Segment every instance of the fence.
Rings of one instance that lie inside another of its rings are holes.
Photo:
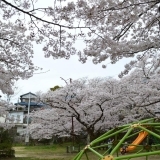
[[[67,146],[67,153],[76,153],[80,152],[80,145],[76,146]]]

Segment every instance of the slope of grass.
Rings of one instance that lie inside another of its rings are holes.
[[[78,153],[66,153],[66,147],[71,144],[61,144],[63,145],[56,144],[58,145],[54,145],[36,146],[16,146],[14,147],[16,155],[16,157],[11,159],[6,159],[0,158],[0,160],[72,160],[75,156]],[[90,160],[97,160],[100,159],[91,152],[86,153],[88,154]],[[158,160],[160,159],[160,155],[156,155],[148,157],[148,160]],[[139,158],[135,158],[132,160],[146,160],[146,157],[141,157]],[[86,160],[87,159],[85,155],[82,158],[82,160]],[[100,150],[99,150],[99,152],[104,152]],[[82,149],[84,146],[81,147],[81,148]]]

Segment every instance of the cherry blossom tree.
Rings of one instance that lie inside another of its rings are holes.
[[[160,108],[158,107],[159,105],[160,100],[159,95],[160,94],[159,89],[159,79],[160,81],[159,68],[160,70],[159,64],[160,62],[158,56],[156,54],[150,55],[146,54],[145,56],[144,54],[136,65],[136,70],[135,70],[129,75],[122,79],[121,82],[124,84],[129,84],[125,86],[126,90],[127,93],[125,97],[126,101],[131,108],[136,108],[134,109],[141,107],[145,108],[145,110],[149,112],[154,116],[155,116],[155,112],[159,110]],[[130,67],[127,63],[126,67],[127,69]],[[123,75],[125,71],[120,74]]]
[[[131,0],[127,1],[123,0],[119,0],[115,2],[102,0],[98,1],[90,0],[85,1],[83,0],[78,0],[73,2],[61,1],[55,1],[50,7],[41,7],[41,1],[32,0],[18,1],[13,1],[1,0],[0,4],[2,21],[1,22],[1,32],[0,36],[1,50],[1,75],[2,80],[0,82],[1,89],[3,93],[9,92],[13,93],[12,88],[14,81],[20,78],[28,78],[32,76],[35,68],[31,60],[33,53],[32,47],[33,41],[39,44],[43,44],[43,50],[45,54],[45,57],[53,56],[54,59],[60,58],[64,58],[68,59],[71,55],[76,54],[78,55],[81,62],[86,62],[87,58],[92,57],[95,64],[100,63],[109,58],[111,59],[111,63],[115,63],[124,57],[134,57],[135,54],[154,54],[158,52],[159,48],[159,1],[150,1],[138,0],[140,1]],[[78,51],[75,46],[76,45],[80,37],[87,46]],[[129,67],[126,67],[125,74],[139,61],[138,57],[136,61],[131,61]],[[103,65],[104,69],[107,66]]]
[[[32,63],[31,59],[33,55],[32,44],[35,42],[43,45],[42,49],[47,57],[51,56],[55,59],[60,58],[64,58],[68,59],[71,55],[76,54],[79,56],[79,60],[84,64],[91,56],[94,64],[101,63],[109,58],[113,64],[125,57],[134,57],[132,61],[125,65],[125,69],[119,76],[122,80],[115,80],[97,79],[89,80],[83,79],[75,81],[65,87],[59,89],[54,92],[50,91],[43,96],[45,102],[56,110],[50,111],[56,113],[66,119],[64,125],[69,126],[67,117],[74,116],[80,127],[87,132],[91,139],[99,132],[103,132],[108,128],[124,123],[143,118],[147,116],[154,116],[154,109],[158,106],[159,100],[159,61],[160,57],[159,50],[160,45],[159,40],[159,27],[160,1],[156,0],[149,1],[141,0],[119,0],[115,1],[111,0],[101,0],[97,1],[93,0],[79,0],[71,2],[63,1],[55,1],[50,7],[39,7],[39,3],[34,0],[25,0],[13,1],[1,0],[0,4],[1,14],[2,15],[0,40],[1,58],[0,70],[2,74],[0,84],[0,88],[4,94],[12,91],[12,86],[15,80],[22,78],[28,78],[33,75],[35,69]],[[80,39],[85,43],[85,47],[79,50],[75,48]],[[129,76],[125,76],[130,72],[134,66],[136,68]],[[46,115],[50,112],[46,110]],[[45,128],[42,124],[40,128]],[[51,137],[47,133],[46,137]],[[45,121],[53,121],[51,119]],[[48,126],[51,128],[55,126]],[[103,67],[106,67],[104,63]],[[40,115],[44,115],[39,112]]]
[[[121,79],[117,80],[112,78],[110,79],[103,78],[87,79],[85,78],[73,81],[71,83],[67,83],[65,87],[57,89],[59,90],[51,91],[41,96],[42,100],[54,109],[54,114],[49,111],[50,116],[45,115],[46,111],[41,112],[41,119],[45,120],[45,117],[49,117],[53,120],[52,123],[48,123],[46,120],[41,127],[41,131],[43,134],[43,126],[46,121],[46,125],[44,128],[51,124],[57,129],[51,129],[50,135],[57,134],[59,131],[59,135],[64,134],[62,127],[64,124],[68,130],[65,130],[65,133],[70,134],[71,128],[71,120],[67,119],[73,115],[76,121],[75,130],[75,134],[78,134],[82,132],[87,132],[91,139],[95,136],[105,131],[110,128],[116,127],[117,125],[124,124],[135,121],[147,118],[154,117],[160,118],[160,116],[155,113],[159,111],[160,97],[159,99],[160,92],[159,85],[160,80],[159,71],[159,62],[158,55],[154,54],[145,54],[142,56],[138,56],[139,60],[135,64],[133,60],[133,62],[125,65],[126,70],[119,75],[123,75]],[[137,68],[128,75],[124,76],[126,71],[130,69],[130,64]],[[37,112],[33,117],[35,121],[32,123],[33,127],[35,122],[40,126],[41,122],[36,118]],[[62,115],[58,119],[58,123],[56,120],[58,115]]]
[[[0,91],[8,96],[10,96],[14,94],[14,92],[15,82],[19,80],[20,79],[27,79],[33,76],[33,72],[37,70],[39,68],[37,66],[36,68],[32,62],[33,55],[33,51],[32,47],[31,40],[26,37],[26,33],[27,31],[25,27],[18,24],[10,23],[12,22],[5,23],[4,21],[0,21],[0,26],[1,30],[0,37],[0,84]],[[2,114],[6,116],[7,116],[7,112],[5,115],[4,112],[4,108],[8,113],[8,108],[11,104],[8,103],[0,100],[1,107],[0,108]],[[16,108],[13,106],[12,104],[12,108]],[[9,125],[4,123],[3,125]]]
[[[42,1],[35,0],[15,1],[1,0],[0,6],[3,19],[3,21],[13,18],[17,23],[26,27],[30,34],[30,38],[35,40],[38,43],[43,43],[44,45],[43,49],[46,57],[54,56],[52,58],[64,58],[68,59],[73,53],[79,55],[79,60],[84,63],[89,57],[93,57],[93,63],[97,64],[102,62],[109,58],[111,59],[111,63],[115,63],[124,57],[135,57],[133,56],[139,53],[152,52],[159,52],[159,20],[160,11],[159,6],[160,2],[156,0],[149,1],[141,0],[118,0],[114,1],[110,0],[106,1],[107,0],[83,0],[67,1],[65,0],[55,1],[48,7],[39,5]],[[80,38],[86,45],[79,52],[75,47],[75,45]],[[103,65],[104,69],[107,66]]]
[[[21,78],[26,79],[32,76],[34,71],[39,68],[34,67],[33,62],[32,64],[33,52],[31,41],[26,37],[26,28],[22,26],[19,26],[19,24],[14,24],[10,22],[8,23],[0,22],[1,27],[0,42],[0,62],[1,60],[0,67],[0,71],[1,75],[0,80],[0,90],[5,94],[13,94],[13,88],[15,81],[16,81]]]
[[[64,114],[60,114],[56,109],[52,108],[53,109],[45,109],[33,112],[30,114],[32,121],[30,125],[29,124],[29,129],[31,138],[39,140],[46,139],[51,139],[55,136],[59,136],[57,137],[64,136],[69,136],[67,137],[73,136],[72,133],[72,128],[71,117],[69,116],[65,116]],[[75,133],[79,133],[81,129],[81,125],[74,120],[74,126],[76,126],[74,130]]]
[[[82,79],[76,80],[62,88],[55,91],[50,91],[42,96],[42,100],[54,109],[52,110],[44,110],[37,112],[35,112],[32,116],[31,132],[35,137],[45,135],[50,137],[54,135],[71,134],[71,117],[74,117],[74,123],[75,121],[74,130],[74,134],[78,135],[83,132],[88,134],[88,140],[93,138],[109,129],[117,126],[121,124],[125,124],[131,122],[146,118],[147,117],[152,117],[154,113],[148,110],[145,105],[146,102],[142,104],[141,102],[143,98],[139,96],[140,92],[135,89],[131,91],[129,87],[131,83],[129,83],[130,81],[125,78],[123,80],[119,80],[102,78],[88,79],[84,78]],[[136,102],[137,106],[134,106],[134,102]],[[42,134],[37,134],[39,132]],[[137,104],[140,103],[140,105]]]

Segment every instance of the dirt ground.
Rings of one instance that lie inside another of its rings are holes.
[[[62,159],[66,157],[68,157],[69,160],[73,158],[76,154],[77,153],[71,154],[69,154],[64,152],[63,154],[61,153],[45,152],[47,153],[43,152],[43,153],[40,151],[34,151],[26,150],[25,147],[14,147],[15,153],[15,157],[27,157],[38,158],[43,160],[48,159],[54,159],[52,158],[58,159]]]
[[[25,155],[23,152],[25,147],[14,147],[15,151],[15,157],[27,157],[28,156],[25,152]]]

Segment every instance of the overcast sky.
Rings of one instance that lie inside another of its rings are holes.
[[[51,88],[55,86],[56,85],[63,86],[66,84],[65,83],[60,77],[64,78],[66,80],[70,78],[74,79],[73,80],[85,77],[91,78],[98,77],[109,77],[118,78],[118,74],[124,69],[124,65],[129,61],[128,59],[122,60],[121,61],[116,63],[117,64],[108,64],[106,69],[102,68],[102,64],[106,64],[106,62],[104,63],[98,64],[96,65],[92,63],[92,60],[89,60],[84,64],[78,61],[78,57],[77,56],[73,56],[68,60],[64,59],[60,59],[54,60],[52,57],[48,58],[44,58],[44,54],[42,50],[41,45],[34,47],[34,57],[33,61],[36,66],[43,68],[43,70],[37,71],[37,74],[34,74],[34,76],[27,80],[19,80],[16,84],[17,88],[19,89],[15,90],[15,95],[11,98],[11,102],[16,103],[21,95],[30,92],[35,93],[39,91],[46,92]],[[5,96],[1,97],[6,100]],[[78,44],[81,46],[81,43]]]
[[[97,77],[110,77],[117,78],[118,74],[122,71],[127,60],[123,60],[114,65],[110,64],[109,63],[106,69],[102,69],[102,64],[98,64],[98,65],[93,64],[91,60],[87,61],[84,65],[78,61],[78,57],[74,56],[71,59],[67,60],[63,59],[53,60],[52,57],[48,58],[44,58],[44,55],[42,51],[39,47],[36,47],[34,51],[35,51],[35,56],[34,61],[33,59],[35,65],[43,68],[43,70],[38,72],[42,72],[43,73],[36,74],[31,78],[27,80],[19,80],[16,85],[18,88],[16,92],[17,95],[12,98],[11,101],[13,102],[17,102],[20,95],[30,92],[34,93],[38,91],[46,92],[47,91],[52,87],[56,85],[63,86],[65,85],[65,82],[59,77],[63,77],[66,80],[70,78],[74,79],[72,80],[78,79],[84,77],[92,78]]]

